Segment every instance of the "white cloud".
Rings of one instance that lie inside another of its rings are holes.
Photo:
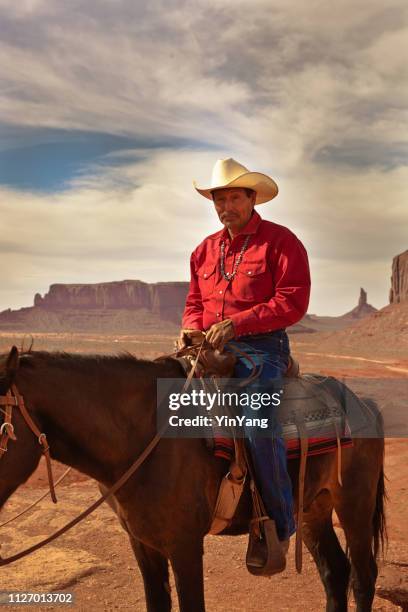
[[[280,198],[259,210],[266,217],[291,227],[305,242],[310,253],[315,284],[311,309],[321,313],[340,313],[351,308],[366,277],[377,304],[387,297],[388,277],[383,276],[394,254],[406,248],[406,114],[407,84],[404,46],[408,38],[405,24],[406,6],[402,1],[358,3],[343,0],[338,4],[292,0],[225,0],[136,3],[131,0],[99,3],[26,0],[22,3],[0,0],[2,31],[0,77],[4,84],[0,98],[1,122],[11,125],[89,130],[162,140],[187,139],[202,144],[189,149],[145,151],[142,162],[99,170],[89,168],[64,194],[42,195],[1,190],[0,213],[7,230],[2,240],[1,306],[25,305],[36,290],[44,291],[50,283],[140,278],[148,281],[187,278],[189,252],[202,237],[218,228],[210,203],[200,200],[191,190],[191,179],[206,183],[215,159],[231,155],[252,169],[273,174],[280,186]],[[342,286],[342,303],[333,288]]]
[[[144,162],[111,169],[97,179],[84,177],[67,192],[52,196],[6,191],[0,192],[0,216],[7,221],[7,238],[2,240],[2,284],[1,307],[28,305],[36,291],[44,292],[52,282],[94,282],[135,278],[147,281],[188,280],[189,253],[207,235],[220,227],[211,203],[194,192],[191,179],[203,177],[201,181],[207,184],[214,159],[214,152],[157,150]],[[339,314],[353,307],[361,285],[368,289],[374,305],[381,306],[387,302],[390,270],[392,256],[405,247],[407,216],[398,191],[390,187],[407,181],[400,171],[389,173],[389,190],[379,176],[367,174],[353,181],[333,175],[323,187],[317,176],[310,182],[308,174],[280,181],[280,194],[277,199],[258,208],[261,216],[290,227],[306,245],[310,256],[313,280],[312,311],[327,314]],[[384,196],[388,207],[384,210]]]
[[[390,106],[394,109],[392,122],[399,124],[403,110],[398,108],[406,91],[402,77],[406,72],[403,49],[408,38],[403,18],[405,10],[403,2],[373,2],[363,7],[346,0],[335,6],[320,3],[245,1],[232,8],[228,2],[195,2],[193,8],[189,2],[155,3],[144,6],[128,1],[100,5],[86,2],[64,3],[54,0],[47,4],[48,12],[44,13],[44,4],[29,4],[31,11],[16,16],[12,3],[3,2],[5,40],[0,47],[3,60],[0,75],[7,85],[0,101],[0,111],[4,120],[22,125],[48,126],[106,131],[136,135],[185,136],[210,143],[236,147],[247,141],[266,150],[270,140],[283,151],[282,170],[308,156],[320,146],[359,134],[362,119],[353,116],[354,107],[364,103],[367,107],[364,121],[365,137],[390,140],[397,135],[388,122],[381,125],[381,117],[371,121],[369,106]]]

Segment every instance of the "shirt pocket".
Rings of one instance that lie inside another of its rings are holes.
[[[216,275],[215,273],[216,269],[216,263],[209,264],[205,264],[198,268],[197,271],[198,282],[202,297],[204,298],[209,296],[213,291],[215,283]]]
[[[268,268],[265,260],[257,260],[255,261],[242,261],[238,267],[234,285],[234,293],[239,298],[257,303],[267,302],[273,295],[274,291],[272,277]]]

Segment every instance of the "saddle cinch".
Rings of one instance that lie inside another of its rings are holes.
[[[336,400],[321,385],[316,393],[316,381],[313,376],[307,375],[301,376],[299,366],[296,360],[290,357],[288,368],[285,374],[283,400],[277,411],[277,416],[282,426],[284,438],[292,438],[298,437],[300,442],[300,456],[297,525],[295,555],[297,572],[301,572],[302,562],[302,531],[304,486],[309,432],[311,427],[323,428],[325,433],[337,439],[338,450],[340,451],[340,433],[344,428],[344,412]],[[234,438],[234,456],[231,462],[228,473],[221,481],[209,533],[215,535],[220,533],[230,525],[235,514],[248,474],[250,479],[250,487],[253,503],[253,518],[250,523],[248,548],[246,558],[247,569],[255,575],[269,576],[284,570],[286,563],[286,557],[279,542],[274,521],[267,514],[256,484],[256,477],[243,439]],[[219,353],[203,342],[203,333],[197,332],[190,340],[193,350],[178,358],[187,372],[191,370],[191,365],[195,364],[195,375],[202,377],[211,378],[232,377],[236,358],[232,353]],[[338,477],[341,484],[341,466],[339,453],[338,470]],[[207,444],[212,450],[214,440],[207,440]],[[200,345],[199,354],[194,349]],[[256,556],[256,563],[251,562]]]

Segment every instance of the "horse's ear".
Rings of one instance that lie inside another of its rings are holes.
[[[8,377],[12,380],[17,372],[19,365],[19,353],[17,348],[14,344],[10,351],[6,361],[6,373]]]

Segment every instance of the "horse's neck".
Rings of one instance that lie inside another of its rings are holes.
[[[153,432],[154,419],[148,405],[141,406],[137,380],[132,380],[118,369],[112,369],[111,377],[99,375],[77,376],[68,369],[64,370],[56,368],[55,372],[50,368],[47,380],[28,372],[19,381],[28,408],[34,419],[39,421],[40,428],[46,433],[52,457],[83,472],[102,482],[116,476],[143,448],[149,440]]]

